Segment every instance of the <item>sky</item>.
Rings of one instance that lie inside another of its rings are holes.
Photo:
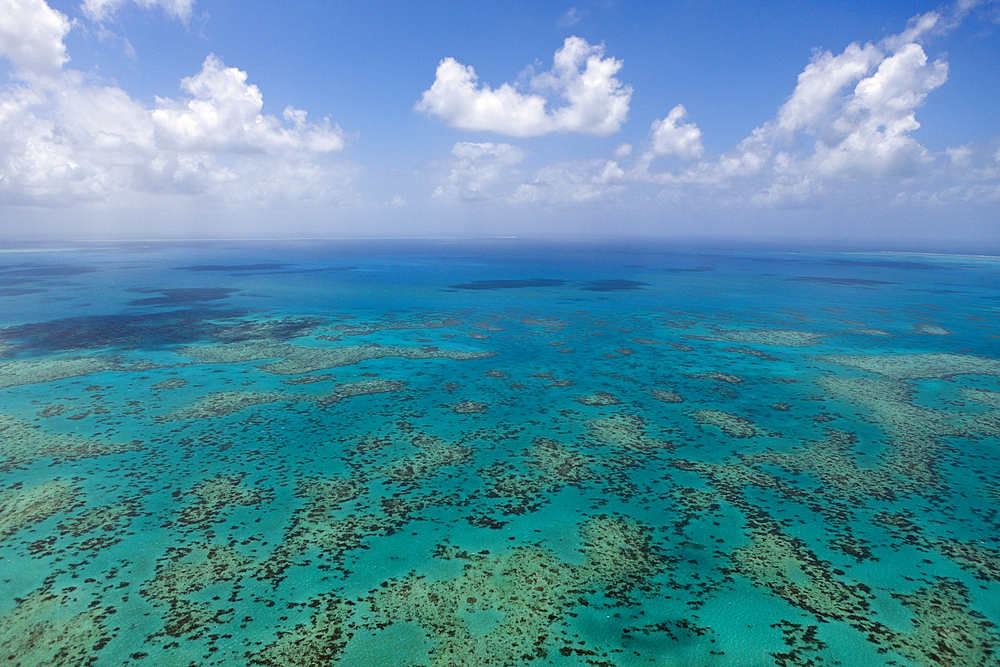
[[[569,2],[274,2],[193,0],[0,0],[0,241],[20,239],[567,236],[829,242],[870,247],[1000,251],[1000,2],[991,0],[938,5],[916,2],[728,2],[717,0],[646,3],[605,0]]]

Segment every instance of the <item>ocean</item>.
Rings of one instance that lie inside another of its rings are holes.
[[[642,243],[548,243],[500,239],[483,241],[114,242],[0,247],[0,655],[6,665],[514,666],[996,665],[1000,617],[1000,258],[946,255],[773,250]]]

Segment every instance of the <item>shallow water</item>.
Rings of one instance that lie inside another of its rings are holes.
[[[1000,259],[965,257],[534,245],[498,240],[480,243],[119,244],[3,249],[0,262],[0,653],[23,665],[773,665],[995,665],[1000,617]]]

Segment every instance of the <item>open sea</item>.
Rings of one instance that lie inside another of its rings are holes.
[[[639,245],[559,245],[499,240],[476,242],[97,243],[0,247],[0,665],[108,665],[423,666],[996,666],[1000,655],[1000,258],[911,254],[803,253]]]

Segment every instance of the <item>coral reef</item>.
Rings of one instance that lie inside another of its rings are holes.
[[[301,555],[313,548],[320,549],[324,559],[337,563],[347,551],[361,548],[365,537],[385,532],[392,524],[384,518],[367,514],[353,514],[341,516],[341,510],[345,504],[359,497],[368,490],[359,481],[349,478],[313,479],[301,483],[296,494],[306,499],[306,504],[293,515],[292,522],[283,539],[267,559],[258,566],[256,576],[260,579],[279,580]]]
[[[411,360],[432,359],[469,360],[494,356],[495,352],[473,352],[441,349],[429,346],[419,348],[375,345],[331,347],[307,347],[283,343],[261,342],[244,342],[214,346],[190,347],[180,350],[181,354],[194,357],[203,363],[234,363],[258,361],[270,359],[282,359],[260,366],[262,371],[280,375],[293,375],[356,364],[370,360],[388,358],[399,358]]]
[[[619,413],[607,418],[592,420],[586,423],[591,437],[603,444],[648,455],[661,451],[668,451],[676,447],[675,443],[656,439],[648,438],[645,433],[645,420],[641,417],[624,413]]]
[[[76,611],[82,605],[76,604],[70,588],[67,592],[55,593],[39,590],[18,601],[13,610],[0,617],[0,653],[4,658],[4,662],[12,667],[76,667],[91,664],[97,657],[98,653],[113,637],[103,625],[110,611],[95,605]]]
[[[930,379],[948,379],[958,375],[974,374],[996,376],[1000,375],[1000,360],[972,355],[945,353],[923,353],[919,354],[873,355],[827,355],[818,358],[829,363],[856,368],[878,374],[896,380]]]
[[[155,606],[166,606],[163,634],[173,638],[190,634],[190,639],[198,638],[206,632],[211,624],[223,622],[229,611],[214,609],[212,603],[195,601],[185,597],[215,584],[237,580],[244,576],[252,568],[252,562],[229,547],[210,545],[197,545],[190,547],[170,548],[166,556],[158,563],[154,578],[144,583],[139,592]]]
[[[1000,552],[973,542],[965,542],[952,538],[928,537],[916,523],[915,518],[911,513],[901,513],[883,512],[874,517],[875,521],[889,529],[889,532],[907,544],[916,546],[924,551],[936,551],[944,555],[964,569],[973,573],[976,578],[988,581],[1000,581]]]
[[[335,380],[335,376],[331,374],[321,374],[319,375],[309,375],[298,377],[289,378],[282,381],[282,384],[292,386],[313,384]]]
[[[464,400],[450,405],[451,410],[458,414],[478,414],[485,413],[489,406],[487,403],[483,402],[468,400]]]
[[[457,465],[468,460],[471,455],[471,450],[466,447],[446,442],[438,438],[431,436],[420,435],[413,439],[413,444],[418,448],[418,452],[411,456],[393,463],[389,465],[381,471],[387,479],[399,483],[412,483],[436,473],[440,468]]]
[[[258,318],[245,321],[230,322],[215,328],[212,332],[212,337],[218,340],[233,342],[254,340],[259,341],[271,341],[280,342],[308,335],[326,322],[322,319],[314,317],[291,316]]]
[[[325,263],[196,265],[183,270],[242,276],[228,285],[168,286],[161,271],[134,290],[150,298],[105,300],[120,312],[0,327],[0,579],[11,591],[0,618],[0,657],[20,665],[181,664],[323,667],[390,663],[411,666],[731,664],[824,665],[846,663],[990,667],[997,664],[997,609],[991,598],[1000,583],[1000,476],[993,450],[1000,435],[1000,360],[995,353],[997,309],[981,289],[932,296],[936,276],[912,274],[913,286],[865,291],[821,288],[822,308],[805,299],[807,282],[783,295],[792,266],[755,265],[774,295],[714,300],[716,281],[682,292],[664,283],[621,300],[606,293],[640,284],[572,271],[564,279],[481,280],[445,288],[440,276],[489,277],[478,254],[420,287],[339,300],[318,289],[280,300],[265,275],[340,270]],[[65,298],[80,313],[96,313],[105,305],[78,283],[38,299],[38,317],[64,308],[45,298]],[[641,275],[657,275],[676,255],[617,256]],[[378,279],[376,271],[350,274],[349,290]],[[510,288],[560,287],[514,300]],[[300,305],[324,316],[271,315]],[[235,293],[250,310],[222,309]],[[860,276],[836,284],[876,285]],[[493,303],[488,290],[509,290]],[[138,261],[129,277],[147,275]],[[427,311],[448,302],[452,312]]]
[[[372,395],[400,391],[406,386],[406,382],[392,380],[374,379],[343,383],[336,385],[331,393],[318,399],[317,404],[322,406],[336,403],[348,398],[366,395]]]
[[[41,522],[59,513],[67,511],[76,505],[79,493],[75,485],[69,482],[57,479],[26,488],[19,482],[0,491],[0,542],[9,538],[21,530]]]
[[[0,389],[32,384],[45,383],[84,376],[105,371],[120,370],[124,369],[121,357],[85,357],[51,358],[24,360],[15,360],[0,362]]]
[[[156,417],[156,422],[164,422],[180,420],[191,420],[212,419],[232,414],[251,407],[279,402],[293,402],[296,397],[277,392],[228,391],[213,392],[196,400],[193,404],[180,410]]]
[[[59,523],[58,528],[61,533],[77,537],[96,530],[107,531],[116,530],[125,519],[137,516],[137,506],[135,502],[127,501],[111,505],[91,508],[78,515]]]
[[[126,443],[115,443],[89,438],[53,433],[12,416],[0,414],[0,457],[4,458],[0,466],[0,472],[22,467],[38,459],[49,458],[60,460],[74,460],[137,451],[142,447],[138,441]]]
[[[756,436],[758,432],[752,421],[744,417],[719,410],[702,409],[691,412],[691,417],[700,423],[717,427],[728,436],[735,438],[750,438]]]
[[[518,474],[512,471],[512,466],[498,462],[479,472],[480,476],[493,482],[484,495],[488,498],[500,498],[506,501],[499,508],[504,516],[519,515],[536,511],[548,501],[546,494],[553,488],[553,481],[539,476]]]
[[[829,376],[820,379],[816,382],[831,395],[870,410],[872,420],[883,428],[891,439],[891,452],[883,458],[882,465],[907,482],[919,486],[936,485],[939,478],[934,471],[936,457],[941,448],[941,438],[948,436],[966,437],[968,433],[959,427],[951,425],[940,412],[911,404],[912,393],[907,385],[898,381],[862,378],[846,378]]]
[[[744,382],[743,378],[733,374],[713,371],[711,372],[696,374],[686,374],[685,377],[693,379],[708,379],[731,384],[740,384]]]
[[[908,595],[894,594],[913,613],[912,630],[908,633],[896,635],[891,641],[892,648],[917,663],[939,665],[946,667],[985,667],[995,663],[998,638],[993,625],[980,614],[969,609],[969,598],[967,590],[960,582],[944,579],[940,579],[930,586]]]
[[[61,534],[79,538],[89,534],[93,534],[75,545],[79,550],[95,552],[107,549],[121,542],[125,535],[123,534],[132,521],[140,513],[136,502],[129,500],[110,505],[91,508],[58,524],[57,528]]]
[[[186,379],[178,377],[173,377],[154,384],[149,388],[154,391],[160,391],[171,390],[185,387],[189,384]]]
[[[335,595],[325,595],[309,603],[318,609],[309,625],[298,626],[292,631],[279,633],[278,639],[260,651],[248,656],[250,664],[263,665],[267,667],[317,667],[332,665],[354,634],[350,628],[349,621],[355,613],[357,608],[356,603],[350,600],[344,600]]]
[[[386,331],[428,330],[454,327],[462,325],[464,321],[453,318],[444,317],[442,318],[418,318],[407,320],[392,320],[364,325],[351,324],[335,325],[329,329],[333,334],[316,336],[320,340],[338,341],[345,337],[363,336]]]
[[[557,441],[546,438],[536,438],[528,454],[531,466],[544,474],[553,480],[563,483],[576,484],[594,477],[594,472],[589,468],[593,462],[591,458],[569,449]]]
[[[734,571],[748,578],[754,585],[766,588],[791,604],[812,614],[821,620],[834,620],[842,621],[869,616],[870,606],[864,588],[852,588],[834,577],[830,567],[815,556],[801,540],[789,536],[780,529],[780,525],[759,512],[752,512],[748,519],[751,536],[750,543],[733,551],[731,557]]]
[[[485,553],[471,553],[441,544],[434,555],[441,560],[459,561],[464,567],[455,578],[432,580],[416,574],[388,582],[357,603],[330,595],[314,600],[317,610],[310,622],[299,626],[249,658],[252,663],[273,666],[289,664],[304,667],[323,665],[336,661],[356,629],[381,630],[396,623],[417,623],[434,641],[430,657],[432,667],[510,665],[547,656],[554,649],[568,655],[576,652],[594,654],[583,641],[570,641],[563,626],[572,608],[580,605],[585,595],[601,590],[612,596],[627,596],[637,588],[641,588],[662,569],[662,559],[651,546],[647,529],[623,517],[603,515],[587,521],[581,529],[584,563],[572,565],[537,547],[520,547],[496,556]]]
[[[609,392],[600,391],[592,395],[579,396],[575,399],[580,403],[584,405],[601,407],[606,406],[619,405],[622,401]]]
[[[951,335],[951,332],[947,329],[941,326],[927,323],[918,323],[914,325],[914,331],[920,334],[940,336],[946,336]]]
[[[804,347],[816,344],[821,337],[819,334],[788,329],[749,329],[745,330],[731,330],[717,331],[714,339],[732,342],[755,344],[783,347]]]
[[[242,486],[242,476],[229,476],[219,475],[196,484],[185,496],[194,497],[194,502],[182,509],[177,518],[178,523],[196,527],[221,520],[223,513],[229,508],[239,506],[251,506],[259,504],[265,497],[259,492]]]
[[[824,440],[809,442],[789,453],[768,451],[742,457],[743,461],[750,465],[769,464],[794,474],[813,474],[822,484],[822,493],[833,497],[859,499],[866,496],[884,500],[892,500],[899,494],[915,491],[914,485],[888,466],[860,467],[855,460],[851,449],[858,439],[852,434],[836,431],[827,431]]]
[[[727,347],[722,350],[726,352],[736,353],[759,358],[768,361],[780,361],[777,357],[756,349],[750,348],[745,348]]]
[[[684,398],[676,392],[667,390],[652,388],[649,392],[658,400],[667,403],[680,403],[684,402]]]

